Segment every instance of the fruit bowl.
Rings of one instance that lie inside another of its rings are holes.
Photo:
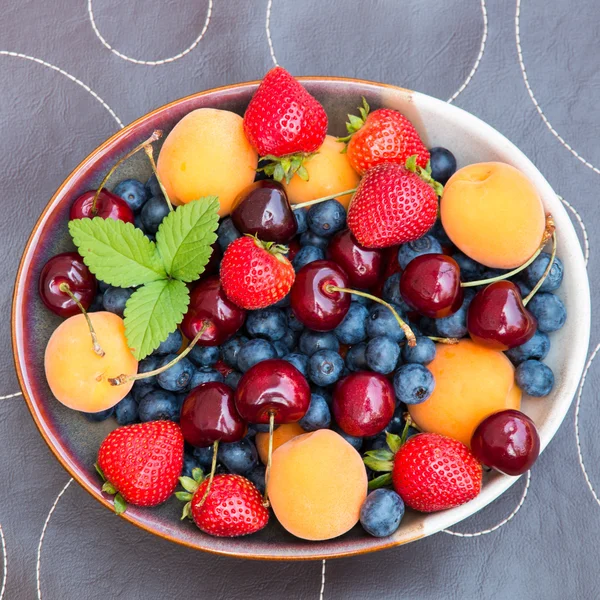
[[[115,424],[112,420],[91,424],[79,413],[67,409],[53,398],[44,375],[44,346],[60,319],[45,310],[37,292],[38,280],[43,265],[54,254],[74,249],[66,225],[73,200],[86,190],[97,187],[105,173],[116,161],[158,128],[167,132],[189,111],[203,107],[226,109],[242,114],[258,84],[251,82],[205,91],[179,100],[151,112],[117,133],[88,156],[67,178],[47,205],[32,232],[20,263],[14,292],[12,320],[13,349],[17,372],[25,400],[42,435],[62,465],[92,496],[112,511],[112,502],[101,493],[98,477],[93,468],[98,447]],[[324,106],[329,117],[330,133],[342,135],[347,113],[352,112],[363,95],[372,107],[389,107],[400,111],[412,121],[427,146],[444,146],[452,149],[460,166],[481,161],[501,161],[519,168],[536,186],[547,212],[552,213],[558,234],[558,255],[564,264],[565,278],[558,293],[565,305],[569,316],[565,326],[554,334],[552,348],[546,360],[556,375],[556,387],[545,400],[523,397],[523,409],[535,422],[539,431],[542,450],[547,446],[565,417],[577,388],[587,353],[590,329],[590,298],[588,276],[577,235],[561,202],[543,176],[525,155],[501,134],[471,114],[437,99],[415,92],[383,84],[350,79],[309,77],[301,78],[303,84]],[[409,512],[396,533],[387,538],[368,537],[358,526],[342,537],[322,542],[308,542],[294,538],[274,520],[267,528],[252,536],[235,539],[210,537],[179,518],[181,506],[174,498],[156,509],[129,508],[122,516],[128,521],[159,536],[190,547],[220,554],[247,558],[293,560],[330,558],[359,554],[410,542],[435,533],[470,516],[494,500],[516,482],[517,478],[493,472],[486,475],[483,490],[474,500],[456,508],[429,515]],[[139,154],[118,168],[114,181],[129,177],[146,178],[151,174],[147,161]]]

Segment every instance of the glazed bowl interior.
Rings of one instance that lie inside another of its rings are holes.
[[[113,419],[100,423],[90,423],[81,415],[64,407],[53,398],[46,383],[43,362],[46,341],[60,320],[45,309],[37,294],[37,283],[42,266],[53,254],[73,248],[67,229],[69,208],[76,197],[86,190],[96,188],[103,176],[117,159],[149,136],[155,128],[168,132],[187,112],[202,107],[225,109],[242,114],[257,84],[246,83],[200,93],[174,102],[147,115],[120,131],[87,157],[65,181],[44,210],[30,237],[19,268],[13,300],[13,348],[17,370],[26,401],[41,433],[60,462],[90,494],[112,510],[112,503],[101,494],[98,479],[93,467],[99,445],[108,432],[116,426]],[[453,150],[459,166],[482,161],[503,161],[525,172],[538,189],[546,209],[554,215],[558,236],[558,255],[564,263],[564,281],[558,293],[567,307],[568,318],[563,330],[552,334],[552,349],[546,360],[556,375],[556,386],[549,397],[542,399],[523,398],[523,410],[533,418],[539,429],[542,449],[549,443],[566,414],[576,390],[587,352],[590,327],[590,300],[587,273],[577,235],[561,202],[536,167],[504,136],[472,115],[442,101],[417,93],[390,86],[363,81],[328,78],[304,78],[303,83],[323,104],[328,114],[331,134],[343,134],[346,114],[354,111],[363,95],[373,108],[385,106],[399,110],[413,122],[428,147],[443,146]],[[494,473],[486,476],[482,493],[470,503],[451,510],[429,515],[408,512],[398,531],[389,538],[380,539],[367,536],[359,526],[340,538],[321,542],[307,542],[295,538],[283,530],[274,519],[265,530],[247,538],[224,539],[206,536],[191,523],[179,521],[181,506],[174,498],[160,507],[149,510],[129,508],[123,517],[148,531],[182,544],[207,551],[250,558],[275,559],[310,559],[335,557],[369,552],[418,539],[450,526],[473,514],[503,493],[518,479]],[[142,152],[120,168],[108,187],[128,175],[144,180],[151,174],[146,159]],[[559,351],[568,346],[569,352]]]

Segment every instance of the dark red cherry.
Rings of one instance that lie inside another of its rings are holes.
[[[350,294],[344,292],[328,290],[328,286],[332,285],[338,287],[347,288],[349,283],[348,277],[341,267],[331,261],[325,260],[318,260],[304,266],[297,274],[290,293],[291,307],[297,319],[306,326],[316,331],[329,331],[338,326],[347,314],[351,300]]]
[[[87,191],[77,198],[71,207],[70,214],[70,220],[85,218],[92,218],[96,216],[106,219],[120,220],[125,222],[134,223],[134,216],[133,212],[127,203],[120,197],[104,189],[100,193],[98,197],[94,214],[92,211],[93,200],[96,194],[96,190]]]
[[[366,289],[376,285],[381,277],[383,269],[382,251],[375,249],[368,249],[361,246],[354,238],[349,229],[336,233],[332,238],[328,247],[328,257],[342,268],[348,276],[350,284],[355,287]]]
[[[297,238],[293,238],[287,245],[288,249],[287,255],[286,253],[286,258],[291,262],[299,251],[301,247],[299,242]]]
[[[74,251],[53,256],[44,266],[39,277],[39,293],[42,300],[48,309],[62,317],[69,317],[81,312],[74,300],[66,293],[60,290],[60,284],[68,284],[70,290],[85,309],[89,309],[94,300],[97,289],[97,281],[83,261],[80,255]]]
[[[222,257],[222,253],[217,240],[212,246],[212,252],[208,262],[202,275],[204,277],[211,275],[217,274],[219,271],[220,262]]]
[[[400,280],[400,293],[402,297],[408,304],[422,315],[433,318],[441,318],[446,317],[456,312],[462,304],[463,298],[463,289],[460,284],[460,268],[454,259],[443,254],[426,254],[418,256],[410,261],[402,273]]]
[[[537,328],[537,322],[534,316],[524,307],[519,288],[514,283],[505,280],[492,283],[476,293],[468,309],[467,316],[467,328],[473,341],[489,348],[503,351],[527,342],[534,334]]]
[[[393,417],[395,408],[395,396],[393,386],[387,378],[379,373],[365,372],[359,372],[348,375],[337,384],[333,394],[332,409],[335,420],[341,429],[348,435],[361,437],[375,435],[384,430]]]
[[[489,416],[481,422],[475,430],[471,440],[471,451],[480,462],[505,474],[514,476],[522,474],[529,470],[538,457],[540,449],[540,439],[535,425],[531,419],[520,411],[512,409],[500,411]]]
[[[181,324],[181,330],[188,339],[192,340],[206,323],[207,328],[197,343],[204,346],[216,346],[221,344],[239,330],[245,321],[246,311],[228,300],[221,286],[219,276],[212,276],[200,281],[191,292],[188,310]]]
[[[180,424],[183,436],[186,442],[196,447],[208,447],[216,441],[228,443],[241,440],[246,434],[247,426],[237,411],[235,406],[233,389],[221,382],[214,381],[199,385],[188,394],[182,406],[180,418]]]
[[[311,395],[309,384],[300,371],[287,361],[276,359],[270,359],[258,363],[249,369],[241,378],[235,393],[235,402],[237,410],[244,420],[251,423],[264,424],[269,423],[270,414],[274,414],[274,423],[278,424],[295,422],[301,419],[307,411],[310,403]]]
[[[270,241],[280,243],[288,243],[297,233],[297,223],[283,186],[278,182],[267,180],[261,180],[250,185],[239,194],[234,203],[235,207],[231,215],[234,224],[239,232],[255,235],[263,241]]]

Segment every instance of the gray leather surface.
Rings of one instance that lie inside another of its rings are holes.
[[[599,302],[597,232],[600,223],[599,190],[600,69],[597,46],[600,22],[597,0],[522,0],[519,21],[522,56],[530,89],[526,85],[515,36],[516,2],[487,0],[487,39],[480,57],[484,20],[480,0],[362,0],[273,0],[270,24],[273,48],[278,61],[294,73],[344,75],[384,81],[423,91],[444,99],[454,97],[480,58],[477,70],[454,102],[498,128],[529,155],[557,190],[577,211],[590,234],[590,271],[594,314]],[[218,85],[259,78],[273,65],[265,28],[268,0],[160,1],[94,0],[95,23],[107,42],[126,57],[153,62],[180,54],[201,34],[210,4],[210,21],[203,37],[190,52],[171,62],[155,65],[139,64],[118,56],[103,45],[92,28],[85,0],[5,0],[0,13],[0,186],[1,197],[0,324],[0,396],[18,392],[10,349],[9,319],[12,285],[19,258],[31,227],[52,193],[78,161],[119,127],[92,89],[125,124],[153,108],[187,94]],[[210,556],[162,541],[115,518],[73,483],[65,491],[48,522],[49,512],[69,479],[42,441],[21,397],[0,399],[0,519],[6,546],[4,600],[46,600],[157,599],[320,598],[322,563],[257,563]],[[591,599],[600,597],[598,570],[600,508],[587,487],[579,465],[571,410],[560,431],[533,470],[530,488],[520,513],[494,533],[463,539],[442,533],[402,548],[357,558],[328,561],[323,597],[332,600],[373,598],[535,600]],[[593,362],[583,391],[580,417],[582,450],[591,482],[600,486],[597,396],[600,368]],[[524,479],[494,504],[456,529],[473,533],[490,528],[510,514],[521,497]],[[598,342],[599,327],[594,324],[590,349]],[[45,530],[39,564],[38,546]],[[62,73],[36,60],[64,69]]]

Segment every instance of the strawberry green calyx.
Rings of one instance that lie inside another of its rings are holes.
[[[278,157],[274,155],[267,155],[261,158],[261,161],[267,161],[265,165],[257,169],[257,172],[263,172],[278,182],[285,180],[288,185],[295,174],[304,181],[308,181],[310,175],[302,163],[316,153],[296,153]]]
[[[265,242],[260,240],[256,235],[250,234],[246,234],[246,236],[252,238],[256,246],[266,251],[280,260],[287,254],[289,250],[287,246],[273,242]]]
[[[426,168],[423,168],[417,165],[418,156],[416,154],[409,157],[406,161],[405,165],[406,169],[418,175],[420,178],[431,186],[438,196],[442,195],[444,187],[442,184],[434,180],[431,176],[431,168],[430,161],[427,162]]]
[[[114,496],[113,501],[115,514],[119,515],[125,512],[127,508],[127,503],[123,497],[113,485],[113,484],[106,480],[106,478],[102,470],[96,462],[94,465],[95,469],[99,475],[103,482],[101,489],[101,491],[109,495]]]
[[[177,499],[186,503],[183,508],[181,520],[188,518],[191,518],[191,501],[195,493],[204,479],[204,475],[202,469],[198,468],[194,468],[192,471],[192,477],[183,476],[179,478],[180,483],[185,491],[179,491],[175,493]]]
[[[362,98],[363,103],[358,109],[360,116],[348,114],[349,121],[345,123],[349,135],[337,138],[337,141],[347,144],[342,152],[346,152],[348,143],[354,134],[362,128],[366,121],[370,111],[370,107],[365,98]]]

